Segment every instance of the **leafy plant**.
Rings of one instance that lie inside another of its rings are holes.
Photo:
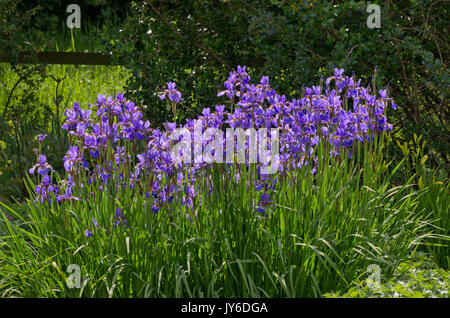
[[[332,298],[423,298],[449,298],[448,292],[449,288],[450,275],[448,271],[442,269],[432,265],[428,260],[423,258],[418,261],[412,263],[411,261],[400,264],[390,279],[383,282],[381,284],[373,283],[369,286],[366,282],[359,282],[357,286],[353,287],[348,291],[342,294],[336,293],[327,293],[323,297]]]

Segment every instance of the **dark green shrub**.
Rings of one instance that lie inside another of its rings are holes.
[[[293,96],[300,96],[302,85],[310,85],[332,70],[332,66],[353,70],[358,74],[373,74],[373,69],[378,66],[377,87],[390,86],[391,93],[399,106],[399,111],[392,113],[394,126],[399,127],[400,132],[395,136],[403,141],[412,139],[413,134],[422,135],[428,142],[435,163],[442,161],[449,163],[449,122],[448,93],[450,89],[449,71],[447,66],[450,49],[448,44],[449,16],[447,3],[428,0],[400,1],[377,1],[381,8],[381,29],[369,29],[366,24],[369,13],[365,12],[369,1],[307,1],[287,0],[270,1],[266,0],[244,1],[172,1],[163,2],[135,1],[121,38],[109,40],[107,48],[123,54],[122,59],[133,72],[134,76],[129,80],[127,94],[134,100],[148,106],[147,111],[154,124],[158,125],[169,117],[170,112],[163,103],[157,100],[156,94],[169,80],[175,80],[186,99],[181,105],[185,114],[195,113],[198,108],[210,105],[218,88],[222,85],[221,77],[237,65],[247,65],[254,76],[269,75],[273,87],[281,91],[288,91]]]

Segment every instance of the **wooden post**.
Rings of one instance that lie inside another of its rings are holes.
[[[70,52],[41,52],[25,51],[21,51],[20,50],[17,63],[36,64],[40,63],[51,64],[61,64],[84,65],[113,65],[110,55],[108,55],[101,53],[92,53]],[[11,62],[4,56],[0,56],[0,62]]]

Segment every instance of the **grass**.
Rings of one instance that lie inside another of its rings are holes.
[[[102,190],[97,186],[85,187],[76,194],[84,200],[62,205],[52,204],[34,204],[30,201],[24,215],[8,209],[14,220],[9,222],[5,217],[1,223],[0,256],[2,271],[0,278],[0,294],[5,297],[319,297],[327,293],[347,291],[353,281],[367,277],[366,268],[371,264],[378,265],[386,277],[391,277],[400,264],[413,258],[423,244],[431,244],[438,239],[447,242],[448,238],[433,231],[436,209],[426,205],[435,194],[434,202],[448,202],[448,184],[444,191],[435,192],[427,183],[421,190],[412,183],[413,177],[401,186],[394,186],[390,181],[405,161],[388,170],[380,147],[377,152],[366,145],[359,150],[360,157],[331,159],[320,164],[318,175],[312,175],[308,168],[299,169],[277,182],[273,194],[274,205],[263,214],[256,213],[251,202],[256,198],[252,190],[252,178],[246,178],[245,167],[214,167],[204,175],[211,174],[215,187],[211,194],[203,193],[201,206],[196,201],[195,212],[187,216],[179,203],[162,209],[155,215],[151,210],[152,200],[139,195],[137,188],[120,191]],[[69,288],[66,282],[70,263],[80,267],[83,280],[80,288]],[[130,228],[111,226],[116,206],[121,206]],[[242,179],[239,184],[232,182],[235,171],[240,168]],[[87,239],[84,233],[86,228],[93,229],[93,236]],[[204,186],[205,178],[199,178],[196,188]],[[97,220],[99,228],[93,226],[93,217]]]
[[[84,65],[80,66],[70,65],[48,65],[48,73],[57,79],[63,79],[59,86],[59,95],[63,95],[63,99],[61,107],[65,109],[72,106],[74,102],[78,102],[82,105],[95,101],[98,94],[108,94],[113,95],[123,90],[126,80],[129,75],[128,71],[122,66],[98,66]],[[18,79],[17,75],[11,71],[10,65],[6,63],[0,63],[0,81],[7,84],[0,88],[0,105],[5,105],[9,94],[12,88]],[[47,105],[56,112],[54,99],[55,95],[57,82],[50,77],[47,77],[37,93],[38,97],[40,103]],[[14,93],[21,94],[20,88]]]

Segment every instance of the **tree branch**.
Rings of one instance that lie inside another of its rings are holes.
[[[155,13],[161,18],[162,22],[172,30],[180,39],[184,39],[180,32],[174,27],[170,24],[170,23],[162,14],[151,2],[152,1],[147,2]],[[224,60],[220,57],[214,52],[201,44],[196,42],[192,42],[192,44],[196,46],[198,48],[207,53],[211,56],[216,60],[228,68],[231,68],[225,60]]]

